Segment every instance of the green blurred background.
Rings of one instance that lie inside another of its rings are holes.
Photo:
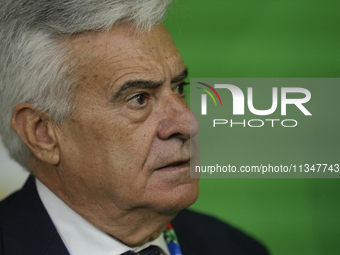
[[[165,24],[171,33],[189,69],[191,78],[222,78],[226,77],[241,78],[301,78],[340,77],[340,1],[276,1],[212,0],[208,1],[198,0],[177,0],[170,9]],[[192,209],[214,215],[236,226],[257,238],[266,245],[273,255],[299,255],[340,254],[340,179],[200,179],[201,190],[200,197]]]

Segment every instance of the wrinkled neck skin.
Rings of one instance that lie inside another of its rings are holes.
[[[32,161],[30,168],[35,170],[30,172],[37,178],[67,205],[82,217],[101,230],[117,239],[121,242],[130,247],[140,246],[157,238],[164,230],[167,224],[175,217],[179,210],[173,209],[167,211],[159,212],[155,211],[151,208],[146,207],[134,208],[121,208],[110,201],[106,201],[111,206],[103,206],[95,196],[81,195],[85,190],[79,189],[75,183],[73,193],[79,194],[79,199],[75,200],[69,197],[66,193],[63,185],[58,176],[57,167],[45,165],[44,167]]]

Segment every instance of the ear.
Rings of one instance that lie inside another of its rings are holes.
[[[31,104],[27,103],[18,104],[14,109],[11,122],[12,127],[18,134],[24,143],[29,147],[31,151],[36,157],[42,161],[53,165],[57,165],[60,161],[60,157],[58,143],[56,137],[56,133],[55,124],[48,118],[43,114],[39,113]]]

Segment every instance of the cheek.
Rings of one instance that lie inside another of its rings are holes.
[[[72,161],[77,161],[85,168],[94,168],[109,172],[128,173],[133,173],[138,174],[142,171],[144,163],[149,153],[152,142],[157,132],[157,124],[149,118],[144,121],[133,121],[124,115],[124,111],[117,114],[107,112],[108,116],[98,115],[89,122],[89,118],[77,122],[68,129],[68,135],[64,138],[66,145],[63,147],[68,150],[64,153],[65,156],[72,155]]]
[[[149,154],[152,142],[157,133],[157,120],[151,116],[142,121],[137,121],[129,116],[125,116],[123,111],[120,112],[116,111],[99,109],[90,114],[91,110],[87,109],[87,114],[77,118],[62,129],[61,151],[62,155],[61,165],[65,171],[63,174],[65,181],[70,180],[80,179],[85,189],[101,192],[106,195],[110,196],[110,200],[124,201],[130,197],[139,197],[135,194],[141,195],[146,186],[151,173],[144,165]]]

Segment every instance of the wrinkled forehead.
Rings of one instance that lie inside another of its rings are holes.
[[[137,72],[140,69],[147,73],[153,70],[162,68],[155,68],[155,65],[161,66],[166,64],[174,72],[178,72],[177,67],[180,71],[184,65],[179,52],[171,36],[164,25],[160,24],[148,31],[141,33],[136,33],[135,29],[130,24],[121,24],[108,31],[95,32],[73,36],[70,40],[71,55],[78,63],[83,74],[88,74],[100,73],[105,76],[105,70],[108,70],[110,76],[114,73],[118,75],[121,70],[127,70],[132,69]]]

